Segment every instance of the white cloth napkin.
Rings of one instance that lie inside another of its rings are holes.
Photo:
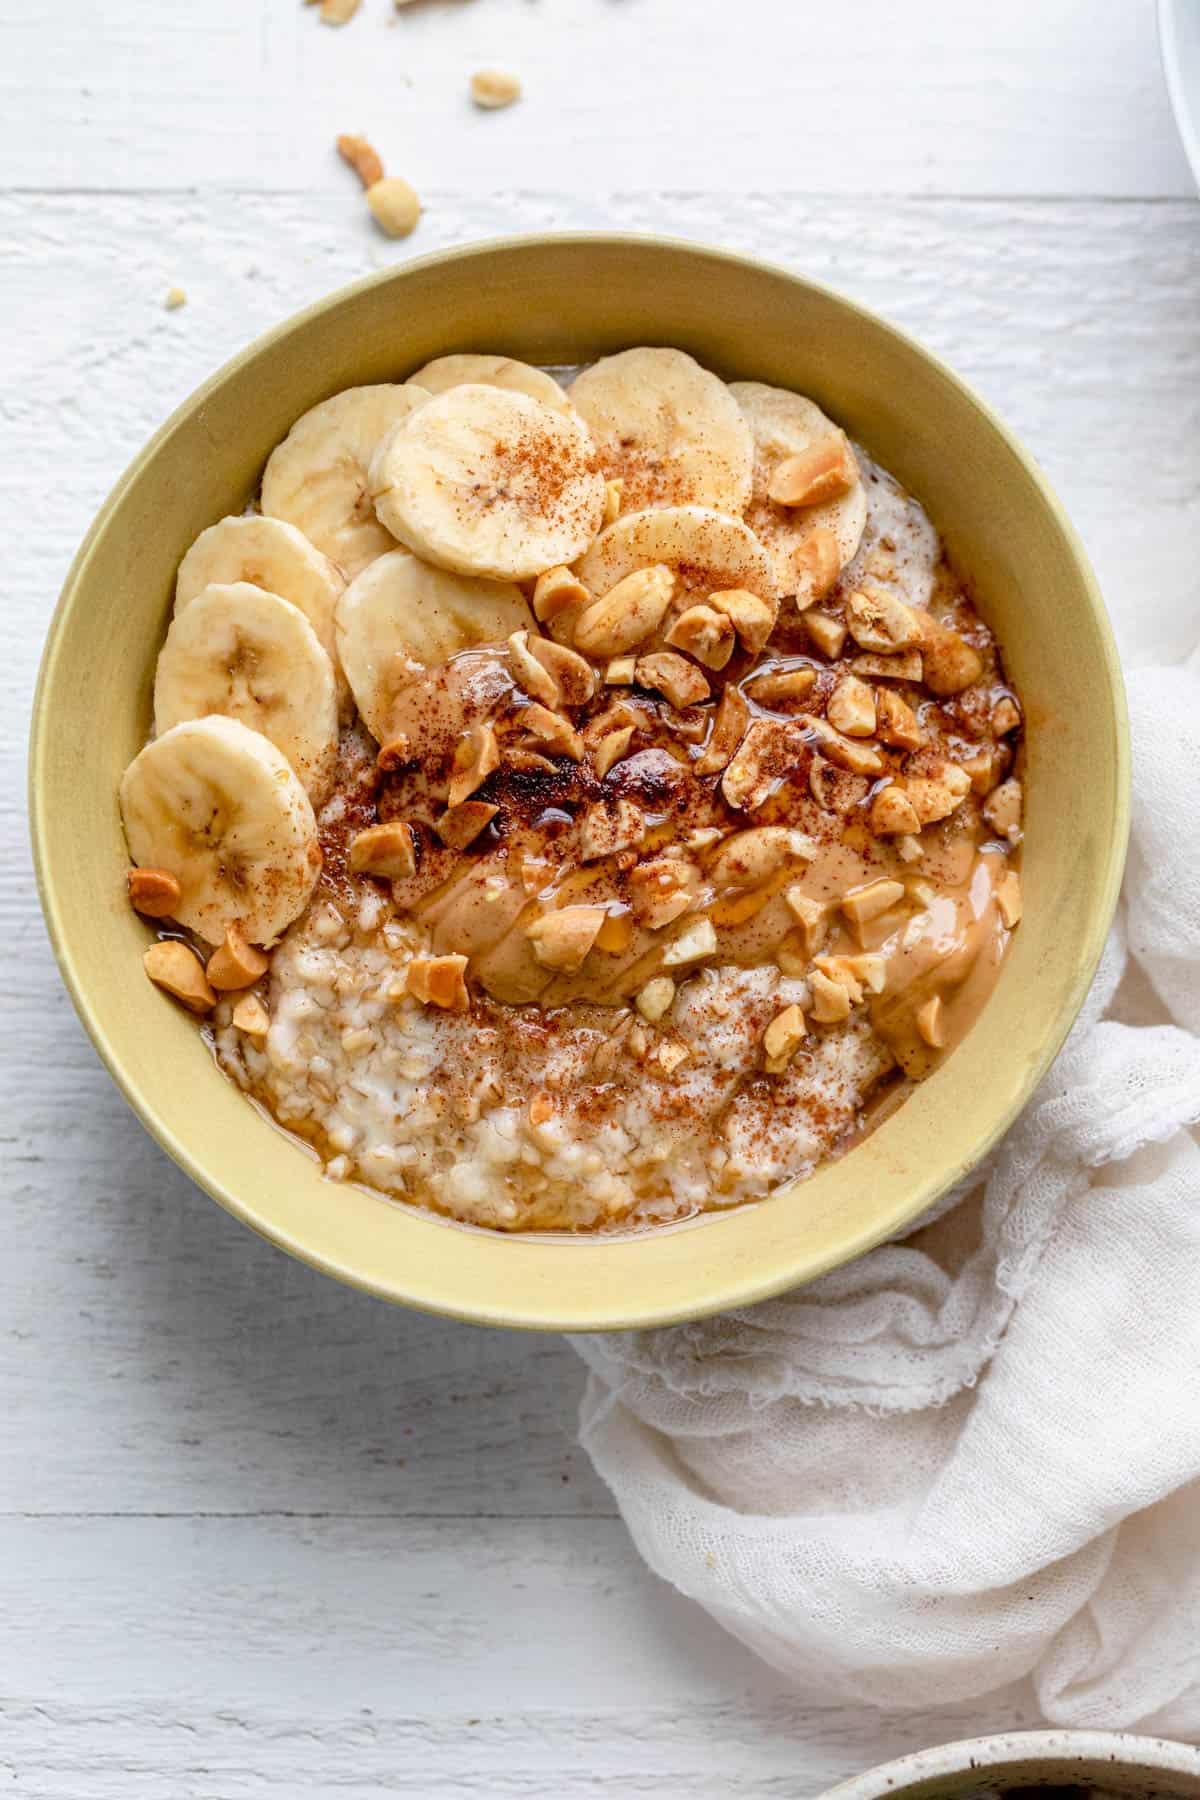
[[[1133,841],[1121,911],[1084,1013],[1033,1102],[985,1166],[930,1225],[782,1299],[689,1326],[573,1340],[589,1368],[581,1437],[648,1564],[804,1689],[886,1706],[925,1706],[967,1698],[1030,1675],[1047,1719],[1072,1726],[1147,1727],[1173,1736],[1200,1737],[1200,1152],[1188,1128],[1200,1115],[1200,679],[1188,669],[1142,671],[1129,681],[1135,756]]]

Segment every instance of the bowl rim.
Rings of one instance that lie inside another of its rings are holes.
[[[994,1775],[1009,1768],[1024,1771],[1041,1766],[1050,1768],[1072,1763],[1094,1765],[1097,1773],[1103,1768],[1117,1766],[1135,1773],[1177,1773],[1189,1778],[1196,1791],[1200,1791],[1200,1750],[1181,1742],[1129,1732],[1066,1728],[996,1733],[922,1749],[874,1767],[825,1790],[818,1800],[902,1800],[907,1792],[930,1781],[944,1781],[956,1775],[968,1777],[981,1770]]]
[[[1073,1026],[1095,975],[1119,896],[1130,826],[1131,756],[1125,687],[1112,625],[1086,551],[1057,495],[1032,455],[968,383],[908,333],[839,291],[776,263],[698,241],[649,233],[570,231],[503,236],[443,249],[390,265],[341,286],[260,333],[184,398],[134,456],[105,497],[71,562],[47,629],[32,705],[27,785],[31,843],[39,899],[55,960],[73,1005],[104,1067],[143,1126],[191,1180],[240,1222],[307,1265],[381,1299],[467,1322],[538,1331],[611,1331],[674,1324],[767,1300],[846,1264],[902,1231],[932,1207],[966,1171],[942,1168],[909,1186],[907,1202],[880,1209],[861,1229],[820,1254],[798,1252],[766,1270],[729,1280],[716,1300],[707,1293],[686,1304],[624,1310],[617,1300],[600,1321],[555,1313],[542,1304],[498,1298],[494,1305],[462,1305],[422,1292],[420,1281],[380,1278],[349,1260],[321,1253],[203,1168],[196,1154],[141,1095],[110,1049],[88,1001],[86,980],[71,954],[45,852],[47,796],[42,778],[50,726],[45,698],[65,649],[66,627],[89,560],[125,495],[180,424],[216,390],[270,347],[358,295],[403,279],[412,270],[547,247],[636,248],[682,254],[764,274],[825,299],[894,341],[900,350],[925,362],[1021,465],[1051,515],[1086,591],[1111,694],[1114,732],[1114,828],[1103,882],[1088,931],[1077,942],[1076,974],[1054,1030],[1048,1033],[1012,1097],[974,1148],[969,1168],[978,1167],[1026,1106]],[[660,1239],[672,1231],[706,1228],[727,1214],[712,1213],[647,1234]],[[553,1241],[565,1250],[590,1248],[597,1241],[590,1235],[562,1234]],[[436,1219],[443,1228],[462,1229],[456,1222]]]
[[[1157,27],[1161,65],[1179,139],[1195,182],[1200,185],[1200,111],[1188,88],[1181,45],[1180,8],[1179,0],[1157,0]]]

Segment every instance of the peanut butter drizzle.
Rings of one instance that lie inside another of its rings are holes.
[[[944,825],[925,834],[925,854],[915,868],[866,826],[864,809],[874,782],[819,759],[819,741],[795,715],[820,713],[844,669],[804,657],[740,659],[741,677],[810,670],[813,686],[802,700],[756,701],[753,679],[744,688],[751,719],[789,720],[787,764],[772,776],[772,792],[751,812],[734,810],[722,797],[721,776],[696,773],[716,708],[674,710],[653,695],[603,687],[573,721],[593,744],[606,728],[606,713],[635,725],[627,754],[599,781],[589,763],[553,754],[528,766],[519,752],[541,753],[521,724],[528,702],[509,673],[504,645],[466,651],[402,690],[393,723],[414,749],[411,760],[383,779],[378,816],[412,822],[422,848],[417,874],[393,887],[394,900],[428,927],[432,954],[466,954],[471,982],[509,1006],[623,1005],[663,969],[672,934],[640,917],[638,884],[650,862],[677,873],[692,898],[687,920],[710,919],[718,931],[717,963],[747,966],[778,960],[788,973],[799,973],[806,952],[829,956],[880,955],[886,968],[883,993],[870,1002],[870,1019],[909,1079],[922,1079],[966,1033],[991,989],[1009,937],[993,901],[995,881],[1009,861],[990,836],[974,795]],[[466,730],[486,716],[519,766],[505,758],[479,792],[498,809],[493,821],[465,853],[447,850],[436,837],[456,747]],[[603,908],[605,928],[577,971],[548,969],[535,955],[528,927],[541,916],[569,904]],[[783,826],[811,842],[757,881],[721,879],[732,835]],[[583,842],[588,809],[624,803],[637,807],[645,826],[637,848],[585,862]],[[906,883],[904,898],[880,918],[853,930],[837,905],[850,890],[883,877]],[[957,718],[913,695],[933,751],[954,746]],[[787,897],[790,889],[829,908],[819,941],[807,942]],[[925,1043],[915,1023],[920,1005],[941,996],[943,1046]],[[693,833],[720,833],[711,845],[690,845]],[[819,801],[810,780],[815,759],[822,765]],[[886,752],[889,771],[908,753]]]

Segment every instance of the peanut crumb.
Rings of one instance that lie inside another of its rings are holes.
[[[376,222],[389,238],[402,238],[410,235],[418,223],[422,209],[419,198],[410,184],[400,177],[384,177],[373,184],[366,192],[367,203]]]
[[[522,89],[520,80],[513,73],[493,68],[485,68],[474,73],[470,80],[470,96],[476,107],[485,110],[502,109],[516,102],[521,97]]]
[[[364,189],[369,189],[376,183],[384,178],[384,168],[378,153],[365,137],[357,134],[340,134],[336,140],[336,148],[339,155],[357,174]]]

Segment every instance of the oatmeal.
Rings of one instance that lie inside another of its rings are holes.
[[[846,1150],[950,1054],[987,1000],[1020,914],[1020,709],[992,640],[919,504],[806,398],[756,383],[725,384],[676,350],[633,350],[600,361],[564,389],[550,374],[497,356],[441,357],[404,385],[348,390],[305,414],[269,461],[259,511],[210,527],[188,554],[156,683],[156,734],[122,782],[132,903],[170,934],[147,954],[147,974],[178,1002],[207,1017],[220,1066],[338,1176],[475,1224],[510,1230],[613,1231],[750,1201]]]

